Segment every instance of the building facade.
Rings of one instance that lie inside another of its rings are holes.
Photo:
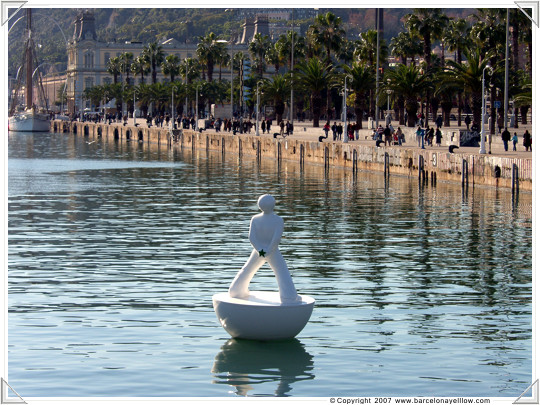
[[[146,45],[141,42],[129,41],[122,43],[99,42],[96,32],[95,19],[92,11],[83,11],[76,17],[74,33],[67,46],[68,58],[66,77],[66,87],[67,111],[71,113],[78,112],[90,108],[90,101],[83,99],[84,90],[93,86],[113,83],[113,77],[107,70],[107,63],[111,58],[119,56],[126,52],[132,53],[135,58],[141,55]],[[243,26],[243,33],[236,43],[227,45],[232,47],[231,52],[240,52],[248,53],[248,45],[253,39],[254,35],[258,33],[277,38],[279,29],[275,27],[275,23],[270,26],[268,16],[264,14],[246,17]],[[173,54],[182,59],[196,57],[197,44],[189,43],[182,43],[172,38],[158,41],[166,56]],[[158,70],[157,80],[161,82],[169,80]],[[230,71],[224,70],[224,78],[230,80]],[[119,80],[124,80],[126,76],[121,74]],[[139,84],[141,80],[138,76],[135,83]],[[284,33],[287,27],[283,25]],[[133,79],[133,74],[129,75]]]

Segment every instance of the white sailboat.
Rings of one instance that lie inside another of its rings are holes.
[[[46,110],[42,112],[33,101],[33,68],[36,58],[32,36],[32,26],[31,9],[26,9],[27,29],[27,37],[23,61],[23,66],[26,74],[21,75],[18,81],[11,107],[8,122],[8,131],[38,132],[48,132],[50,129],[50,117]],[[17,96],[21,87],[23,75],[25,78],[25,108],[22,110],[17,110],[18,104]],[[45,100],[41,76],[38,69],[38,91],[42,100]]]

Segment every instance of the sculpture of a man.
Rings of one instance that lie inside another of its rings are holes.
[[[270,265],[277,279],[281,301],[286,302],[298,301],[300,298],[297,293],[289,271],[285,261],[279,250],[278,246],[283,232],[284,226],[283,219],[274,213],[275,200],[271,195],[265,194],[260,197],[258,201],[258,206],[263,212],[252,217],[250,225],[249,235],[249,239],[254,249],[246,263],[236,276],[229,289],[229,295],[234,298],[247,298],[249,295],[248,285],[256,272],[266,261]]]

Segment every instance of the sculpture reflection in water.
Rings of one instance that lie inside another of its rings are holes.
[[[314,379],[313,366],[313,356],[306,351],[304,346],[297,338],[285,341],[258,341],[235,339],[229,339],[221,348],[215,359],[212,371],[215,377],[214,384],[227,384],[236,388],[236,394],[240,396],[247,396],[252,391],[251,395],[258,396],[286,396],[292,389],[292,384],[298,381]],[[272,391],[260,388],[263,383],[265,388],[268,384],[272,384]]]

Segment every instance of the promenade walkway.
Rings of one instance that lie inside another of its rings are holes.
[[[531,123],[524,125],[519,123],[519,128],[508,128],[512,136],[516,131],[518,138],[517,151],[512,151],[512,142],[510,141],[508,151],[504,151],[504,146],[500,134],[496,133],[492,137],[491,150],[491,155],[511,158],[532,159],[533,155],[531,151],[525,151],[523,144],[523,135],[526,129],[534,136]],[[294,133],[290,136],[295,139],[314,142],[318,142],[320,136],[324,136],[323,126],[324,122],[320,122],[321,127],[317,128],[313,127],[312,121],[303,121],[305,122],[294,121]],[[458,127],[456,121],[449,127],[441,127],[444,136],[441,147],[424,145],[426,150],[448,150],[449,144],[459,144],[458,138],[460,129],[466,129],[465,125]],[[392,126],[396,129],[400,126],[406,138],[406,143],[402,146],[386,146],[386,148],[396,148],[405,147],[409,149],[420,149],[417,144],[415,132],[417,127],[411,128],[402,125],[401,127],[397,121],[392,121]],[[375,142],[372,138],[373,129],[367,129],[367,122],[363,122],[364,129],[359,131],[359,140],[349,141],[349,143],[374,146]],[[480,147],[459,147],[459,149],[455,149],[454,153],[458,154],[475,155],[480,155]],[[260,137],[273,137],[274,133],[279,132],[279,127],[274,123],[271,128],[270,134],[264,134],[260,131]],[[137,123],[142,127],[146,127],[146,120],[141,118],[137,118]],[[330,130],[328,139],[324,139],[323,142],[334,142],[332,139],[332,133]],[[453,131],[456,135],[455,142],[450,142],[450,135]],[[489,143],[486,141],[486,154],[490,149]],[[133,119],[128,119],[128,125],[132,125]],[[215,129],[207,129],[208,132],[215,133]],[[254,127],[251,132],[251,136],[255,134]],[[381,126],[385,122],[380,122]],[[120,123],[116,124],[111,125],[121,125]],[[384,144],[380,146],[385,148]]]

